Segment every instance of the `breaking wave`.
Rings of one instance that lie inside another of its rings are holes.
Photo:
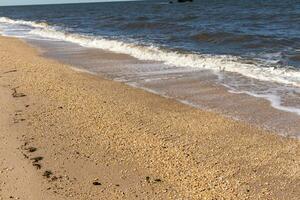
[[[148,46],[125,42],[117,40],[108,39],[98,36],[90,36],[58,30],[56,28],[45,23],[40,23],[29,21],[19,20],[15,20],[4,17],[0,17],[0,23],[19,25],[23,25],[32,27],[30,34],[52,39],[60,40],[75,43],[85,47],[96,48],[107,50],[118,53],[128,54],[136,58],[143,60],[149,60],[161,62],[169,65],[181,67],[190,67],[204,69],[209,69],[215,72],[222,71],[237,73],[247,77],[263,81],[268,81],[291,85],[300,87],[300,71],[292,67],[287,66],[283,67],[271,65],[267,65],[264,63],[254,62],[248,62],[237,56],[223,55],[198,54],[194,53],[184,53],[172,50],[162,49],[153,45]]]
[[[29,21],[19,20],[15,20],[5,17],[0,17],[0,23],[12,24],[19,25],[23,25],[32,27],[37,28],[46,28],[51,27],[45,22],[37,22]]]

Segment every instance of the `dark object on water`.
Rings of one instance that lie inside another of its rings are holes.
[[[193,2],[193,0],[176,0],[180,3],[187,2]]]
[[[169,4],[173,4],[173,1],[169,1]]]

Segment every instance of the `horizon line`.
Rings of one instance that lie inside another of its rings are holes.
[[[66,3],[48,3],[32,4],[18,4],[4,5],[0,5],[0,7],[4,7],[21,6],[19,7],[24,6],[37,6],[54,5],[61,5],[78,4],[84,4],[99,3],[116,2],[124,2],[141,1],[146,1],[144,0],[103,0],[105,1],[93,2],[95,1],[87,2],[82,2]]]

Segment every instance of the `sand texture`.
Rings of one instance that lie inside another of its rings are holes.
[[[39,52],[22,41],[10,38],[0,37],[0,192],[0,199],[22,199],[29,200],[52,199],[182,199],[276,199],[293,200],[300,199],[300,150],[299,140],[281,137],[246,124],[228,119],[217,114],[196,109],[169,99],[99,77],[75,71],[68,66],[39,56]]]

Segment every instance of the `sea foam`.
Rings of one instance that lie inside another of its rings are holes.
[[[37,22],[29,21],[19,20],[15,20],[5,17],[0,17],[0,23],[14,24],[19,25],[23,25],[32,27],[37,28],[47,28],[49,27],[47,23],[45,22]]]
[[[107,50],[118,53],[128,54],[141,60],[149,60],[161,62],[168,65],[183,67],[191,67],[205,69],[209,69],[215,72],[222,71],[237,73],[247,77],[264,81],[268,81],[300,87],[300,71],[292,67],[266,66],[258,62],[256,63],[246,63],[242,58],[237,56],[201,54],[191,53],[183,53],[176,51],[162,49],[153,45],[148,46],[125,42],[117,40],[108,39],[98,36],[89,36],[81,34],[69,33],[65,31],[59,30],[55,27],[44,23],[20,20],[15,20],[4,17],[0,17],[0,23],[19,25],[23,25],[32,27],[30,34],[53,39],[75,43],[85,47],[96,48]]]

